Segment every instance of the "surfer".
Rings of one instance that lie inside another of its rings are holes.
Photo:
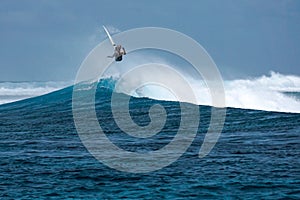
[[[125,55],[126,55],[126,53],[125,48],[120,45],[116,45],[118,46],[115,46],[115,51],[113,55],[112,56],[108,56],[106,57],[113,58],[115,57],[115,61],[120,61],[122,60],[122,56]]]
[[[120,45],[116,45],[113,40],[111,36],[105,26],[103,26],[104,29],[111,43],[114,48],[114,54],[111,56],[106,56],[110,58],[115,58],[115,62],[116,60],[117,62],[122,60],[123,55],[127,55],[126,54],[125,48]]]

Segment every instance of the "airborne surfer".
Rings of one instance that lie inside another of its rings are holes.
[[[105,26],[103,26],[104,29],[111,43],[114,48],[114,54],[111,56],[106,56],[110,58],[115,58],[115,62],[116,60],[117,62],[122,60],[122,56],[125,55],[126,55],[126,53],[125,48],[120,45],[116,45],[113,40],[111,36]]]

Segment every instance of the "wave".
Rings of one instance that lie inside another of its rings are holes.
[[[224,81],[225,96],[226,102],[226,107],[271,111],[300,113],[300,77],[295,75],[285,75],[271,71],[270,74],[254,78],[231,80]],[[157,85],[146,85],[137,89],[136,91],[129,93],[126,91],[126,83],[118,92],[125,93],[137,97],[146,97],[161,100],[177,101],[176,97],[164,88]],[[204,81],[189,78],[188,81],[194,91],[197,101],[198,102],[191,102],[200,105],[212,105],[210,92]],[[111,77],[110,79],[101,80],[100,85],[104,86],[111,85],[107,88],[113,89],[114,85]],[[143,75],[135,78],[138,79],[142,79]],[[190,102],[189,99],[182,99],[186,102]],[[174,87],[180,87],[180,85],[174,85]],[[138,82],[136,79],[134,83]],[[129,84],[127,87],[131,87]]]
[[[224,81],[225,96],[226,102],[226,107],[281,112],[300,113],[300,77],[295,75],[285,75],[278,73],[270,72],[270,74],[254,78],[231,80]],[[11,102],[32,97],[41,95],[55,91],[70,85],[70,82],[21,82],[17,83],[7,82],[2,82],[0,85],[0,104]],[[146,85],[139,88],[135,91],[128,93],[125,83],[122,88],[115,92],[127,94],[136,97],[145,97],[160,100],[177,101],[176,97],[164,88],[157,85]],[[194,90],[197,102],[191,102],[198,105],[206,105],[211,106],[211,98],[209,89],[203,81],[190,78],[188,81]],[[88,90],[94,87],[99,87],[108,89],[114,91],[119,78],[120,77],[109,77],[101,79],[97,82],[85,83],[81,85],[80,89],[84,90]],[[183,99],[184,102],[189,102],[189,99]],[[135,79],[144,78],[140,76]]]
[[[52,92],[66,87],[71,84],[71,82],[61,81],[57,82],[53,81],[50,81],[46,82],[0,82],[0,104],[3,104],[17,101],[33,97],[38,96]]]

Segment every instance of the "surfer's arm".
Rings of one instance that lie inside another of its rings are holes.
[[[109,58],[114,58],[115,57],[115,53],[111,56],[106,56]]]

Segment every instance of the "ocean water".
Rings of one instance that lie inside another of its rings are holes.
[[[247,103],[244,108],[227,108],[226,119],[222,133],[217,143],[209,155],[203,158],[198,158],[198,152],[208,128],[212,108],[208,106],[186,104],[200,111],[200,121],[196,137],[191,145],[187,150],[177,161],[162,169],[147,173],[130,173],[122,172],[112,169],[95,159],[83,145],[78,135],[73,121],[72,104],[72,86],[44,95],[6,104],[0,105],[0,199],[118,199],[122,198],[135,199],[300,199],[300,115],[297,106],[299,94],[295,86],[289,82],[284,82],[286,88],[292,86],[291,90],[278,91],[272,94],[279,95],[283,100],[290,101],[289,109],[295,112],[283,112],[280,106],[280,101],[276,101],[264,110],[275,109],[281,112],[247,109]],[[144,125],[150,123],[149,108],[155,104],[160,104],[166,109],[167,115],[166,124],[158,135],[150,140],[134,140],[119,129],[112,116],[110,103],[114,81],[110,79],[104,79],[97,84],[93,83],[89,87],[97,87],[96,100],[96,111],[98,120],[106,134],[115,144],[128,151],[149,151],[159,149],[171,141],[179,126],[181,115],[178,102],[144,97],[150,94],[144,94],[138,98],[130,97],[130,113],[133,121],[140,125]],[[255,85],[264,84],[268,77],[254,80]],[[116,98],[121,101],[127,94],[117,93]],[[239,84],[253,86],[248,82],[244,83],[240,80]],[[232,92],[228,98],[238,94]],[[231,101],[232,105],[239,105]]]

